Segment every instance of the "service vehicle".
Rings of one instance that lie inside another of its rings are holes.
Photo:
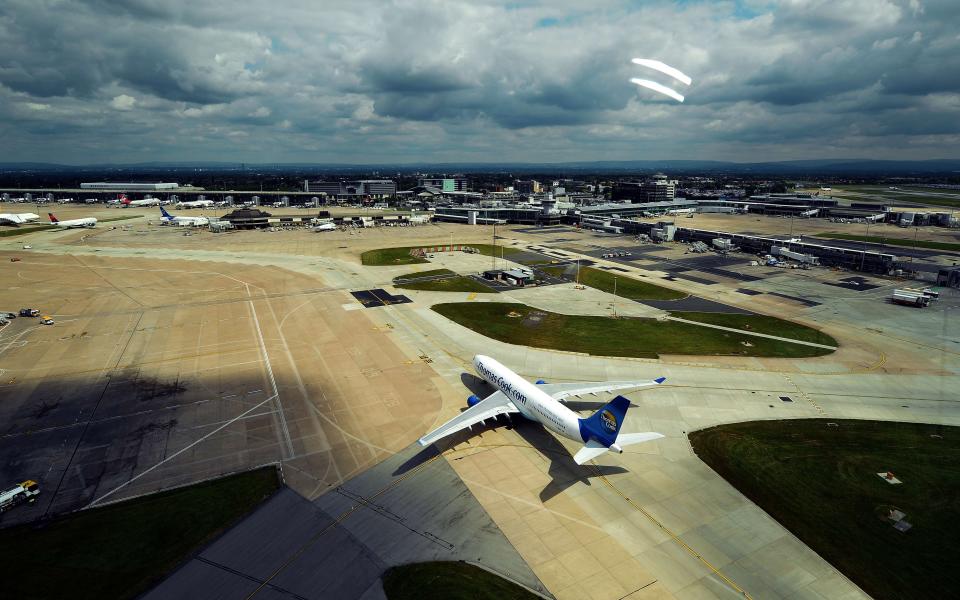
[[[0,512],[3,512],[17,505],[25,502],[30,503],[35,502],[37,496],[40,492],[38,483],[32,480],[26,480],[10,488],[0,492]]]
[[[24,317],[36,317],[40,315],[39,310],[30,308],[22,308],[19,312],[19,316]]]

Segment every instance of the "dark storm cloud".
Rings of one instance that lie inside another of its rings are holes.
[[[856,156],[894,157],[909,147],[913,157],[956,155],[960,102],[960,42],[954,26],[960,19],[960,4],[952,0],[789,0],[690,3],[598,1],[502,4],[487,0],[310,1],[245,0],[226,5],[218,0],[8,0],[0,4],[0,128],[19,160],[104,161],[144,158],[143,137],[151,138],[151,158],[374,162],[378,160],[557,160],[623,158],[769,158],[773,147],[781,158],[815,156],[822,150]],[[687,88],[629,62],[633,56],[657,58],[686,71],[695,81]],[[683,105],[629,83],[630,77],[649,77],[676,87],[688,99]],[[109,145],[89,140],[96,134],[112,136]]]

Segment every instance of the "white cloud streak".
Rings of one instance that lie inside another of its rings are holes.
[[[631,78],[630,81],[635,84],[652,90],[659,93],[670,97],[680,102],[684,102],[684,96],[680,94],[673,89],[653,81],[639,78]]]
[[[652,59],[633,58],[631,62],[635,64],[650,68],[665,74],[681,82],[686,85],[693,83],[691,78],[681,71],[660,61]]]
[[[745,160],[834,156],[927,158],[956,155],[960,110],[952,100],[960,91],[960,43],[953,24],[960,22],[960,4],[953,0],[778,0],[686,3],[603,0],[596,2],[502,3],[491,0],[324,0],[245,0],[226,7],[218,0],[92,0],[67,4],[49,0],[5,0],[0,7],[0,127],[8,160],[119,161],[140,150],[149,136],[154,159],[234,160],[247,162],[534,161],[683,157]],[[630,56],[655,56],[664,67],[675,64],[698,79],[682,106],[636,90],[629,78],[641,76]],[[36,44],[36,30],[55,43]]]

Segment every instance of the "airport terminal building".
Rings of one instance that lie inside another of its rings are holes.
[[[388,198],[396,195],[397,189],[396,182],[389,180],[364,180],[342,181],[314,181],[304,180],[304,192],[311,193],[325,193],[328,198],[348,199],[365,198]]]
[[[156,191],[175,190],[179,188],[179,183],[167,183],[163,182],[151,183],[112,182],[91,182],[89,183],[81,183],[79,188],[87,190],[120,191]]]

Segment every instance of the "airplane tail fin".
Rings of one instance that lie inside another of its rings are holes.
[[[630,403],[625,397],[619,395],[610,402],[591,416],[587,418],[579,420],[580,431],[582,439],[586,442],[594,440],[604,447],[608,447],[615,442]]]
[[[49,219],[52,223],[56,223],[59,221],[55,216],[53,213],[48,213],[48,217]]]
[[[159,207],[163,217],[168,218],[172,218],[170,214],[165,210],[163,206],[161,206]]]
[[[622,453],[622,447],[662,438],[662,434],[654,432],[634,433],[619,433],[630,403],[624,396],[618,396],[587,419],[580,419],[580,434],[586,445],[574,455],[574,461],[578,464],[582,464],[599,456],[611,449]]]

